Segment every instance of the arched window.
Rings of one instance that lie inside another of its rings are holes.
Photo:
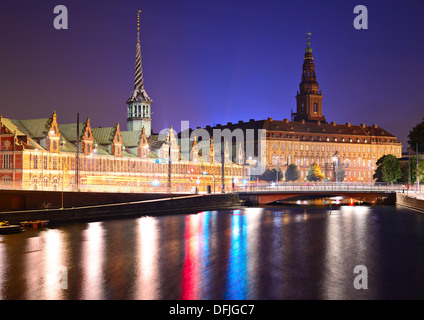
[[[301,108],[301,112],[305,112],[305,107],[304,103],[302,103]]]
[[[6,175],[7,176],[3,176],[2,179],[2,184],[5,186],[11,186],[12,184],[12,178],[10,176]]]
[[[46,188],[48,187],[49,181],[48,177],[44,177],[43,180],[43,187]]]
[[[317,113],[318,112],[318,108],[317,103],[314,103],[314,113]]]
[[[274,166],[278,165],[278,156],[274,154],[272,157],[272,165]]]
[[[58,186],[58,181],[57,177],[53,177],[52,181],[54,190],[57,190]]]

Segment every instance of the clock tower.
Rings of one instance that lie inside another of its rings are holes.
[[[296,112],[292,115],[294,116],[293,121],[300,121],[304,120],[310,122],[318,122],[316,121],[326,122],[325,118],[322,114],[322,95],[317,82],[313,57],[312,53],[312,49],[310,46],[310,37],[311,33],[307,33],[307,47],[305,50],[304,62],[303,64],[301,82],[299,85],[300,92],[299,90],[296,96],[297,107]]]

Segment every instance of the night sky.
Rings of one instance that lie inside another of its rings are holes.
[[[423,60],[424,1],[420,0],[396,1],[368,1],[216,0],[56,0],[1,0],[0,19],[1,58],[0,63],[0,114],[10,119],[48,118],[56,109],[59,123],[75,122],[78,111],[82,121],[90,115],[92,126],[114,126],[118,120],[126,129],[126,100],[130,97],[133,87],[136,41],[136,18],[138,9],[143,10],[141,21],[141,42],[145,89],[152,99],[152,125],[155,132],[172,125],[179,131],[181,120],[188,120],[192,128],[242,120],[273,118],[279,120],[290,117],[291,109],[295,109],[295,95],[299,88],[307,30],[312,33],[311,40],[319,85],[323,95],[323,113],[329,122],[372,125],[376,123],[398,137],[407,149],[407,133],[424,117],[423,96],[424,65]],[[53,26],[55,5],[66,5],[69,11],[69,30],[56,30]],[[368,30],[355,30],[353,8],[360,3],[368,7]]]

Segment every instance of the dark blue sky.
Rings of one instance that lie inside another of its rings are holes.
[[[306,39],[305,32],[310,30],[318,82],[323,94],[323,112],[329,122],[377,124],[399,137],[406,149],[408,132],[424,117],[423,96],[424,65],[422,61],[424,20],[421,16],[424,9],[423,0],[393,1],[366,1],[218,0],[64,0],[58,1],[2,0],[0,14],[1,57],[0,62],[0,115],[20,119],[49,117],[55,108],[61,123],[74,122],[78,111],[83,121],[89,114],[93,126],[113,126],[118,121],[126,128],[126,102],[133,88],[137,10],[142,9],[141,36],[145,89],[154,101],[152,105],[152,124],[155,132],[172,125],[178,129],[182,120],[188,120],[192,128],[205,125],[271,117],[275,119],[290,118],[290,110],[295,108],[295,97],[300,80]],[[66,5],[69,11],[69,30],[55,31],[53,10],[56,5]],[[369,30],[355,30],[353,8],[359,4],[367,5],[369,15]]]

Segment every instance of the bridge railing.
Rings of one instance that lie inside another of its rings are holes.
[[[396,184],[378,183],[372,184],[346,183],[341,182],[337,183],[316,183],[318,184],[310,183],[303,184],[289,183],[283,183],[275,184],[277,183],[261,184],[249,184],[236,186],[235,190],[239,192],[291,192],[295,191],[305,192],[312,191],[321,192],[342,191],[365,192],[394,192],[413,193],[417,193],[418,191],[415,186],[410,186],[408,190],[408,185],[400,184]]]

